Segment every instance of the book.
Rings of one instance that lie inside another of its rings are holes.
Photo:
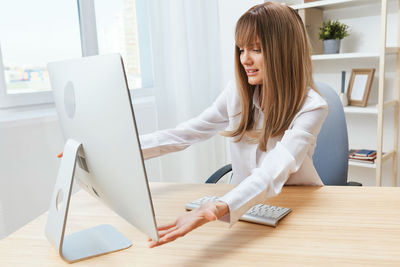
[[[362,163],[373,164],[375,163],[375,160],[366,160],[362,159],[364,160],[358,159],[351,159],[350,157],[349,161]]]
[[[376,150],[360,149],[350,149],[348,155],[349,161],[356,162],[372,164],[374,165],[377,154],[376,155]]]
[[[376,156],[376,150],[371,150],[363,149],[359,149],[361,150],[356,150],[353,154],[356,156],[360,156],[369,157]]]
[[[367,160],[371,160],[376,159],[376,155],[371,157],[365,157],[361,156],[349,155],[349,159],[354,159]]]
[[[369,160],[374,160],[376,157],[376,150],[358,149],[351,149],[349,152],[349,159]]]

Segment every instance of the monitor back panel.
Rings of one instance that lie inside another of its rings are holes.
[[[119,54],[88,57],[58,62],[50,63],[48,67],[58,115],[63,134],[65,139],[73,139],[82,143],[83,153],[80,166],[88,171],[79,170],[77,178],[83,188],[105,203],[116,212],[143,232],[155,240],[157,239],[156,223],[145,169],[139,142],[133,109],[131,103],[121,58]]]

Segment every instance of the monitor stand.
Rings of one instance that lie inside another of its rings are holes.
[[[70,263],[113,252],[128,248],[133,245],[130,241],[111,225],[101,225],[78,232],[65,236],[65,231],[70,200],[74,176],[78,153],[83,154],[82,144],[69,138],[64,148],[63,156],[59,170],[55,187],[52,197],[45,231],[48,239],[56,249],[62,258],[66,261]]]

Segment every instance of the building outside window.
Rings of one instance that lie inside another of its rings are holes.
[[[97,0],[95,3],[97,30],[99,49],[99,54],[116,53],[120,53],[123,58],[129,86],[129,89],[142,88],[141,70],[140,63],[140,57],[136,11],[136,0],[117,0],[113,1],[101,0]]]

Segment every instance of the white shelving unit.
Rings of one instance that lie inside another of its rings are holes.
[[[346,7],[363,4],[367,4],[369,3],[379,1],[377,0],[323,0],[319,1],[316,1],[308,3],[293,5],[291,5],[292,8],[297,9],[302,9],[318,7],[319,8],[324,9],[341,8]]]
[[[352,166],[354,166],[366,168],[370,168],[374,169],[376,168],[376,164],[374,163],[375,164],[365,163],[359,162],[349,161],[349,165]]]
[[[399,115],[400,89],[399,91],[400,81],[400,47],[388,47],[386,43],[387,25],[387,8],[388,0],[325,0],[323,1],[316,1],[308,3],[293,5],[290,7],[297,9],[317,8],[325,10],[330,9],[351,7],[374,3],[381,3],[381,25],[379,43],[379,52],[360,52],[323,55],[312,55],[312,61],[337,60],[342,60],[355,59],[360,60],[371,59],[375,59],[379,61],[379,67],[378,74],[379,78],[378,101],[377,105],[370,105],[366,107],[357,107],[349,106],[344,108],[346,114],[363,115],[372,115],[377,125],[377,157],[374,164],[350,161],[348,165],[353,166],[375,169],[376,173],[376,186],[382,186],[382,166],[383,162],[392,159],[392,185],[397,187],[398,155]],[[384,99],[386,66],[386,56],[390,54],[397,56],[396,65],[396,79],[395,98],[385,102]],[[382,151],[383,145],[383,117],[384,111],[391,107],[394,111],[394,120],[393,125],[394,129],[393,144],[392,150],[385,152]],[[398,27],[398,36],[397,44],[400,45],[400,27]],[[398,26],[400,25],[400,7],[398,12]]]
[[[374,105],[369,105],[366,107],[348,106],[344,107],[344,109],[345,113],[352,114],[371,114],[378,115],[379,113],[378,104]],[[398,101],[394,100],[390,100],[392,101],[387,101],[383,104],[384,108],[384,109],[392,107],[394,107],[397,105]]]
[[[334,54],[312,55],[312,59],[313,61],[322,60],[331,60],[350,59],[378,59],[380,58],[380,54],[378,52],[374,53],[369,53],[363,52],[361,53],[344,53]],[[387,47],[386,49],[386,53],[387,55],[392,54],[397,54],[399,50],[399,47]]]
[[[322,60],[331,60],[350,59],[361,59],[366,58],[364,59],[373,58],[379,58],[379,53],[339,53],[341,54],[337,54],[317,55],[313,55],[312,58],[313,61]]]
[[[344,112],[348,114],[367,114],[376,115],[378,114],[378,110],[377,105],[371,105],[366,107],[362,107],[350,106],[344,107]]]

